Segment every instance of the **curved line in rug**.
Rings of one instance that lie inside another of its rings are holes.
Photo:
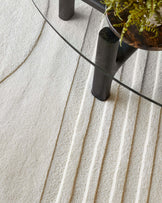
[[[25,59],[12,71],[6,76],[1,80],[0,79],[0,84],[1,84],[5,81],[11,76],[19,69],[21,68],[21,67],[27,60],[30,56],[33,51],[37,45],[44,29],[46,23],[45,19],[42,26],[42,27],[37,39],[36,40],[33,46],[29,52],[29,53]],[[48,1],[46,13],[45,15],[49,14],[48,13],[49,7],[49,0]]]

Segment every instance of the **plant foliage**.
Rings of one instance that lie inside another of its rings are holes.
[[[154,37],[158,37],[158,26],[162,24],[162,16],[160,12],[160,8],[162,7],[162,0],[103,0],[103,2],[107,7],[106,12],[114,11],[114,15],[118,17],[121,21],[121,22],[122,23],[113,25],[114,26],[121,26],[123,27],[121,35],[121,42],[123,38],[123,37],[127,30],[129,26],[134,25],[138,28],[139,32],[143,32],[145,30],[154,33]],[[122,19],[121,14],[126,11],[128,13],[127,15],[127,19],[125,20]]]

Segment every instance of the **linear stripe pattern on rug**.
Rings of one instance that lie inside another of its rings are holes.
[[[54,157],[49,174],[42,202],[55,202],[59,203],[70,202],[91,202],[97,202],[101,203],[110,202],[114,203],[123,202],[152,202],[152,183],[155,182],[153,187],[157,188],[160,183],[155,181],[153,170],[158,171],[156,175],[161,176],[158,162],[155,166],[155,155],[157,150],[159,137],[162,135],[159,129],[161,125],[161,109],[145,100],[140,98],[117,84],[113,82],[112,92],[112,96],[107,102],[103,103],[93,99],[89,94],[91,87],[93,73],[85,68],[88,64],[84,60],[80,60],[70,95]],[[161,53],[138,50],[128,61],[123,67],[123,70],[118,73],[118,77],[125,81],[138,91],[141,91],[147,87],[149,82],[144,76],[151,66],[148,62],[153,55],[157,63],[157,71],[160,67],[161,63]],[[95,43],[97,36],[92,39],[91,33],[97,32],[94,22],[99,21],[103,17],[95,11],[93,11],[91,17],[85,40],[85,44],[91,40],[92,48],[89,43],[88,49],[83,46],[83,51],[87,56],[94,51],[93,43]],[[153,74],[154,89],[152,90],[152,94],[156,94],[156,88],[159,89],[158,76]],[[157,197],[159,203],[162,201],[162,195]],[[159,194],[159,190],[153,192]],[[99,16],[98,20],[95,16]]]

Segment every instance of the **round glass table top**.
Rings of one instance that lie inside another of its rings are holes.
[[[101,13],[87,4],[80,0],[76,0],[75,5],[75,13],[71,19],[67,21],[63,21],[63,20],[59,18],[59,0],[32,0],[33,4],[37,10],[51,28],[62,40],[65,46],[70,46],[72,51],[74,51],[82,57],[87,61],[87,68],[97,68],[104,72],[107,77],[113,77],[113,81],[118,83],[122,86],[135,94],[140,96],[161,107],[162,107],[162,51],[150,51],[141,49],[137,49],[125,63],[121,67],[115,75],[116,76],[112,76],[104,70],[102,66],[95,63],[95,58],[98,38],[98,34],[101,29],[109,26],[106,19],[105,15]],[[43,3],[48,3],[48,11],[45,13],[43,10]],[[64,57],[68,57],[68,55]]]

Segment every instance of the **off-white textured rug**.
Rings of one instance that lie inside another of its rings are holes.
[[[0,43],[0,74],[1,79],[21,64],[17,71],[0,84],[0,177],[0,203],[30,203],[41,202],[66,203],[70,202],[77,203],[117,203],[121,202],[128,203],[162,203],[162,128],[161,109],[121,87],[117,83],[113,83],[111,98],[106,102],[101,102],[95,99],[90,93],[93,74],[93,68],[73,51],[55,34],[47,24],[42,28],[44,22],[32,5],[31,1],[27,0],[21,1],[15,0],[14,2],[1,1],[0,12],[1,17],[0,22],[2,39]],[[73,35],[74,30],[78,32],[79,39],[76,43],[78,48],[83,50],[85,54],[92,57],[95,53],[94,47],[100,27],[94,25],[102,24],[103,18],[101,14],[79,0],[76,6],[76,12],[81,14],[79,18],[69,21],[71,28],[67,34]],[[146,79],[139,84],[139,77],[143,77],[145,64],[148,65],[148,74],[155,84],[154,93],[159,86],[159,78],[152,70],[152,60],[161,66],[162,52],[149,52],[138,50],[129,60],[118,73],[117,77],[121,77],[129,82],[136,89],[146,88],[151,80]],[[66,23],[57,18],[58,13],[54,1],[51,0],[48,14],[55,24],[66,27]],[[17,25],[17,34],[11,29],[13,25],[10,17],[14,18]],[[7,18],[6,10],[10,10],[11,15]],[[48,6],[42,3],[45,12]]]
[[[43,20],[37,12],[35,12],[35,9],[30,1],[31,0],[16,0],[12,1],[8,0],[0,0],[0,57],[0,81],[1,81],[18,67],[21,66],[28,57],[35,46],[42,30],[44,22]],[[40,1],[40,5],[44,13],[47,13],[48,5],[48,1]]]

